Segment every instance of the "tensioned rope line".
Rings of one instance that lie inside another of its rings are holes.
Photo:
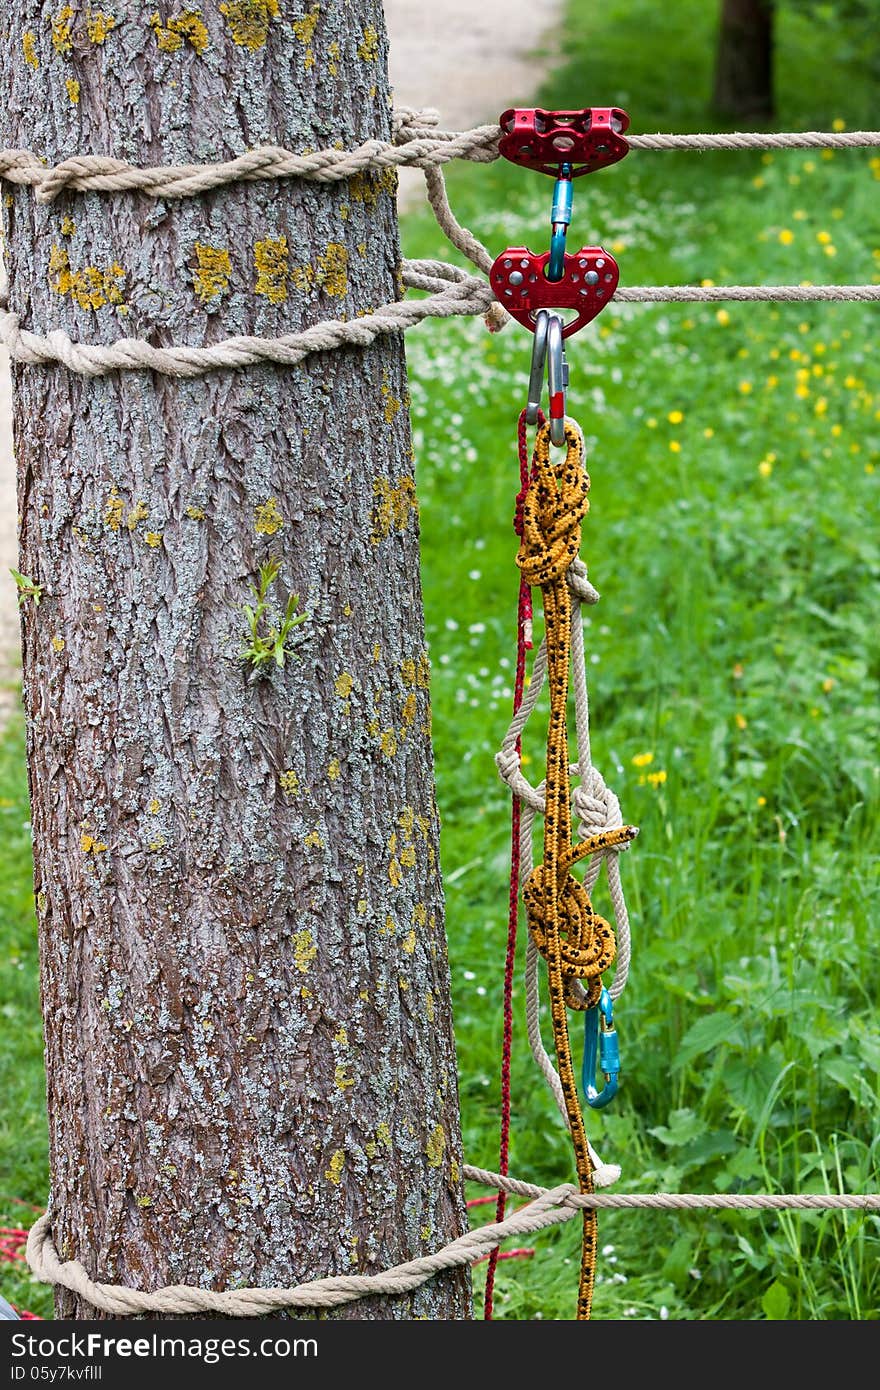
[[[107,156],[79,154],[49,167],[35,154],[24,149],[0,149],[0,176],[11,182],[35,187],[38,202],[52,202],[64,189],[111,192],[136,191],[157,198],[182,198],[202,194],[225,184],[292,177],[320,182],[338,182],[368,170],[407,167],[430,169],[458,159],[487,163],[499,159],[498,142],[503,132],[498,124],[487,124],[457,133],[435,129],[436,112],[401,109],[397,114],[393,141],[369,140],[352,150],[335,148],[299,153],[277,146],[262,146],[227,161],[144,167]],[[630,150],[657,151],[768,150],[869,148],[880,145],[879,131],[807,132],[749,132],[627,135]]]
[[[405,331],[428,318],[487,315],[500,308],[487,281],[442,262],[431,262],[434,273],[410,272],[405,262],[402,279],[407,288],[433,289],[428,298],[418,301],[392,301],[355,320],[323,320],[301,331],[272,338],[248,335],[229,338],[208,346],[156,346],[142,339],[123,338],[110,345],[76,341],[60,328],[42,336],[21,327],[19,316],[5,308],[6,300],[0,298],[0,340],[14,360],[30,365],[63,364],[70,370],[89,377],[102,376],[117,370],[148,370],[179,378],[193,378],[221,368],[238,369],[261,362],[294,367],[312,353],[347,346],[367,346],[382,334]],[[864,285],[628,287],[618,289],[611,302],[629,303],[754,301],[771,302],[880,302],[880,285]],[[440,276],[440,268],[455,275]]]
[[[351,152],[334,148],[299,155],[270,145],[218,163],[140,167],[102,156],[80,155],[49,168],[29,150],[0,150],[0,179],[35,187],[38,201],[49,202],[64,188],[109,192],[133,190],[159,197],[188,198],[227,184],[258,179],[296,177],[327,182],[349,178],[366,170],[410,165],[424,170],[428,201],[444,234],[483,274],[476,277],[442,261],[405,262],[402,269],[403,286],[429,292],[423,301],[393,301],[352,320],[324,320],[297,333],[274,337],[238,336],[204,347],[156,346],[142,339],[124,338],[108,345],[76,341],[59,328],[43,336],[22,328],[18,317],[0,299],[0,340],[15,360],[32,366],[57,362],[85,376],[100,376],[116,370],[144,369],[186,379],[220,368],[238,369],[264,361],[293,367],[311,353],[347,345],[366,346],[382,334],[404,331],[429,317],[485,315],[489,329],[500,330],[509,318],[484,279],[493,262],[489,252],[470,230],[459,223],[450,207],[441,166],[456,157],[488,162],[498,157],[499,125],[489,125],[462,132],[439,131],[437,112],[400,107],[394,112],[392,142],[368,141]],[[619,288],[613,297],[620,303],[752,301],[880,301],[880,285],[733,286],[650,286]],[[631,148],[673,149],[862,147],[880,144],[880,132],[733,133],[718,135],[657,135],[628,137]]]
[[[144,1313],[213,1313],[233,1317],[256,1317],[286,1308],[332,1308],[367,1296],[410,1292],[440,1272],[471,1263],[509,1237],[536,1232],[578,1217],[584,1210],[635,1208],[658,1210],[687,1209],[880,1211],[880,1195],[808,1194],[631,1194],[581,1193],[570,1183],[547,1189],[466,1164],[463,1168],[464,1179],[531,1199],[531,1203],[499,1222],[466,1233],[436,1253],[410,1261],[374,1275],[345,1275],[320,1279],[287,1288],[251,1288],[217,1292],[180,1284],[146,1293],[123,1286],[94,1282],[77,1260],[61,1261],[53,1243],[48,1214],[39,1218],[30,1231],[27,1247],[28,1266],[39,1281],[67,1288],[104,1312],[123,1317]]]

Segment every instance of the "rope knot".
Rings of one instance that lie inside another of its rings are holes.
[[[565,987],[565,998],[569,1007],[581,1011],[597,1004],[602,987],[601,974],[614,962],[616,946],[613,930],[607,921],[594,912],[587,890],[581,882],[566,871],[561,886],[557,886],[555,902],[559,941],[559,960]],[[553,910],[550,889],[544,865],[540,864],[532,870],[523,891],[530,933],[540,954],[548,959],[550,949],[548,920]],[[573,987],[578,979],[587,982],[584,991]]]
[[[591,764],[583,774],[584,780],[572,792],[572,809],[579,826],[579,834],[583,838],[601,831],[615,829],[623,825],[623,821],[619,801],[613,790],[607,786],[601,773]],[[617,849],[628,848],[628,843],[612,846]]]
[[[495,754],[495,761],[501,780],[510,785],[515,776],[520,770],[520,756],[515,747],[503,747]]]
[[[581,603],[595,604],[599,601],[600,595],[589,579],[586,565],[581,558],[577,557],[569,568],[567,579],[569,589],[574,597]]]
[[[408,133],[411,128],[419,129],[437,127],[440,119],[439,111],[434,108],[417,108],[404,105],[395,105],[391,115],[392,135],[393,143],[401,143],[406,139],[410,138]]]
[[[581,522],[588,508],[589,480],[583,464],[583,439],[576,426],[566,420],[565,429],[567,449],[564,459],[557,465],[551,464],[549,423],[540,427],[536,438],[533,460],[533,480],[527,491],[523,506],[523,534],[516,562],[530,587],[547,587],[564,576],[577,558],[581,537]]]

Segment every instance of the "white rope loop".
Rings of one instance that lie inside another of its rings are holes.
[[[271,338],[255,336],[232,337],[206,347],[155,346],[141,339],[123,338],[109,345],[76,341],[59,328],[43,336],[21,327],[19,316],[9,311],[0,299],[0,341],[15,361],[32,366],[60,364],[81,375],[95,378],[116,371],[147,370],[182,379],[192,379],[214,370],[240,369],[263,362],[294,367],[312,353],[347,346],[367,346],[382,334],[404,332],[427,319],[484,315],[493,330],[504,326],[507,316],[484,277],[468,275],[458,267],[436,262],[414,262],[417,269],[402,268],[405,287],[431,291],[428,298],[418,301],[394,301],[381,306],[359,319],[323,320],[299,332]],[[683,286],[618,288],[612,302],[627,303],[752,301],[769,302],[880,302],[880,284],[820,286]]]
[[[276,146],[262,146],[229,160],[142,168],[120,159],[96,155],[75,155],[50,168],[34,153],[19,149],[0,150],[0,178],[35,188],[38,202],[51,202],[64,190],[111,192],[134,191],[153,197],[176,199],[201,195],[223,185],[265,179],[298,178],[327,183],[348,179],[363,171],[414,166],[429,171],[456,159],[487,163],[499,159],[500,126],[491,123],[460,132],[437,130],[438,113],[402,107],[392,117],[393,141],[369,140],[352,150],[331,148],[304,154]],[[656,151],[766,150],[867,148],[880,145],[880,131],[820,132],[782,133],[749,132],[627,135],[629,150]]]
[[[829,1210],[880,1212],[880,1195],[826,1194],[617,1194],[598,1192],[583,1195],[570,1183],[548,1189],[466,1164],[463,1171],[464,1179],[529,1199],[529,1204],[500,1221],[465,1233],[439,1251],[373,1275],[344,1275],[314,1280],[288,1288],[250,1288],[216,1292],[189,1285],[174,1285],[148,1293],[122,1286],[95,1282],[77,1260],[61,1261],[53,1243],[48,1212],[32,1226],[27,1243],[27,1262],[35,1278],[44,1283],[63,1286],[101,1311],[120,1318],[147,1313],[258,1317],[287,1308],[316,1309],[337,1307],[364,1297],[408,1293],[443,1271],[472,1263],[510,1237],[532,1234],[576,1217],[584,1207],[597,1209],[822,1211]]]

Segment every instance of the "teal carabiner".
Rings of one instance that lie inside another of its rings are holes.
[[[552,283],[563,279],[567,229],[571,221],[573,196],[572,175],[572,166],[566,162],[559,166],[558,176],[554,188],[553,200],[551,212],[551,226],[552,230],[549,262],[546,271],[546,276]]]
[[[584,1051],[582,1073],[582,1085],[586,1102],[591,1109],[602,1109],[614,1098],[618,1091],[620,1066],[619,1041],[613,1022],[613,1004],[608,990],[603,987],[598,1004],[585,1011]],[[605,1084],[601,1092],[595,1086],[597,1064],[605,1079]]]

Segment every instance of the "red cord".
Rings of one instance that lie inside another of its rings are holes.
[[[503,993],[503,1036],[501,1078],[501,1106],[499,1171],[502,1176],[508,1174],[511,1104],[510,1080],[513,1017],[512,998],[517,936],[520,865],[520,801],[514,796],[512,803],[511,830],[511,866],[509,900],[508,934]],[[526,625],[532,618],[531,590],[521,576],[518,599],[517,652],[513,707],[514,714],[518,711],[523,700],[526,651],[532,647],[531,639],[527,640]],[[528,454],[526,412],[522,410],[518,423],[518,450],[520,473],[520,491],[517,495],[513,529],[520,538],[523,533],[523,510],[525,497],[531,480]],[[493,1313],[495,1276],[499,1260],[506,1257],[496,1247],[489,1257],[484,1299],[484,1318],[492,1321]],[[496,1207],[496,1222],[503,1221],[506,1209],[506,1193],[499,1192]],[[543,412],[538,411],[538,425],[544,424]],[[515,747],[518,756],[521,750],[521,740],[517,739]]]
[[[28,1233],[25,1229],[0,1226],[0,1262],[25,1262],[24,1250],[27,1242]],[[20,1320],[42,1320],[40,1316],[16,1307]],[[30,1205],[14,1199],[21,1205]]]
[[[28,1236],[27,1230],[16,1228],[0,1227],[0,1262],[25,1261],[23,1252]]]
[[[536,1253],[534,1248],[529,1247],[517,1248],[503,1252],[499,1252],[497,1248],[493,1253],[497,1256],[496,1264],[499,1261],[531,1257]],[[491,1255],[487,1254],[476,1258],[471,1262],[472,1267],[491,1259]]]

